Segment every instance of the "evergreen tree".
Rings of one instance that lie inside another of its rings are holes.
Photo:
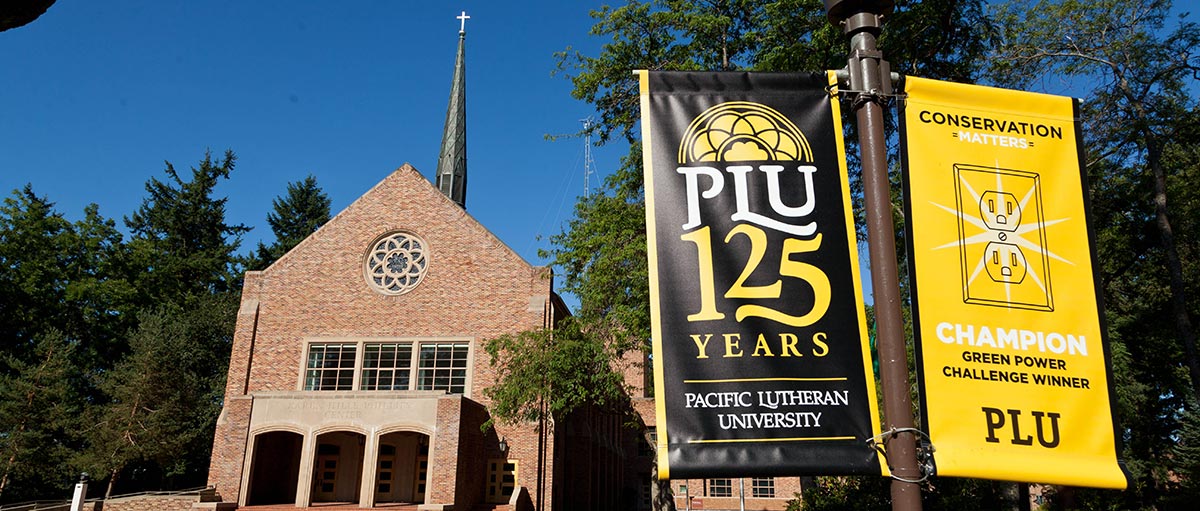
[[[74,366],[70,357],[74,348],[59,331],[51,331],[37,336],[32,360],[27,362],[11,355],[4,356],[5,362],[13,374],[0,375],[0,502],[33,499],[65,489],[77,473],[72,463],[73,450],[78,447],[72,433],[76,428],[81,402],[70,383]]]
[[[53,209],[53,203],[35,194],[31,186],[27,185],[22,190],[5,199],[0,211],[0,306],[0,338],[7,353],[21,359],[26,359],[35,346],[35,337],[41,333],[46,332],[63,320],[63,311],[60,304],[64,301],[69,275],[66,271],[71,224]]]
[[[85,404],[103,402],[93,378],[111,368],[124,353],[123,332],[131,322],[127,314],[131,292],[123,262],[123,243],[112,222],[100,216],[95,205],[87,206],[83,219],[71,224],[53,209],[54,205],[27,186],[6,200],[0,210],[0,342],[0,439],[4,450],[0,498],[32,498],[57,494],[72,480],[68,452],[80,448],[84,440],[77,435],[76,419]]]
[[[94,408],[88,422],[94,426],[84,431],[91,442],[82,459],[99,480],[107,480],[106,499],[135,466],[140,469],[140,480],[125,485],[127,490],[155,489],[164,486],[180,487],[202,484],[208,469],[209,449],[224,390],[225,372],[235,318],[233,297],[229,295],[206,295],[196,299],[186,309],[167,304],[140,315],[138,328],[132,332],[129,340],[130,352],[113,370],[104,374],[100,385],[109,401],[105,406]]]
[[[330,218],[330,199],[317,184],[315,177],[310,174],[303,181],[288,183],[286,196],[273,199],[273,211],[266,216],[276,240],[269,246],[259,242],[255,253],[247,258],[245,266],[247,270],[262,270],[281,257],[327,222]]]
[[[221,161],[214,161],[210,152],[206,152],[198,167],[193,167],[190,180],[184,181],[170,162],[166,162],[166,182],[152,177],[146,184],[147,197],[137,211],[124,220],[133,235],[130,245],[140,274],[136,286],[148,303],[182,303],[189,299],[209,294],[235,291],[238,272],[234,255],[240,244],[240,237],[250,229],[243,225],[228,225],[225,219],[226,198],[213,197],[217,183],[228,178],[235,165],[236,158],[232,151],[226,151]]]

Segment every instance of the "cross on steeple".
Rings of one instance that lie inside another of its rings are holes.
[[[465,11],[462,11],[460,15],[455,18],[460,20],[460,34],[465,33],[465,23],[467,19],[470,19],[470,16],[467,15]]]
[[[467,176],[466,148],[465,71],[465,22],[469,17],[464,11],[457,18],[461,21],[456,59],[438,163],[436,175],[436,185],[439,190],[459,206],[465,208]]]

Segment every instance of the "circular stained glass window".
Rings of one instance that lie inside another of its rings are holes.
[[[365,275],[368,285],[377,292],[387,295],[400,295],[412,290],[420,283],[427,269],[426,244],[423,240],[409,233],[397,232],[383,237],[373,243],[367,254],[365,264]]]

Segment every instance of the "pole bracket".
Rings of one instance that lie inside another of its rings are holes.
[[[886,449],[886,441],[903,433],[910,433],[922,438],[917,447],[918,469],[921,473],[921,477],[917,479],[911,479],[899,476],[892,472],[890,475],[892,479],[905,483],[918,484],[926,482],[935,472],[932,455],[935,449],[928,434],[916,428],[893,428],[880,434],[865,440],[868,446],[874,449],[886,460],[888,457]]]

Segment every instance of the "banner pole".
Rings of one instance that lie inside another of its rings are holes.
[[[890,14],[894,6],[892,0],[823,0],[831,23],[842,25],[850,40],[849,72],[851,93],[855,99],[851,108],[856,111],[866,209],[866,221],[876,324],[877,348],[880,361],[880,378],[883,391],[885,427],[888,432],[886,445],[887,461],[892,472],[891,497],[893,511],[920,511],[922,507],[920,485],[912,481],[920,480],[922,475],[917,462],[907,357],[901,307],[890,188],[886,155],[883,114],[880,95],[891,91],[890,72],[881,70],[886,64],[876,42],[884,14]]]

